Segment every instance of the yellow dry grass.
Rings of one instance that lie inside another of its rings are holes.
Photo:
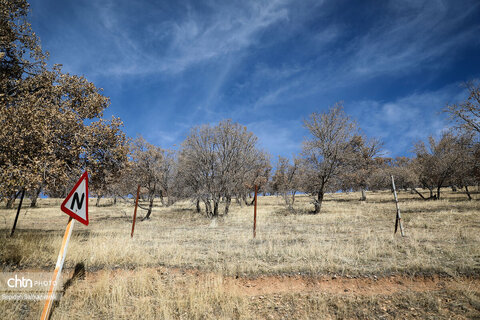
[[[462,301],[465,315],[479,311],[480,297],[478,291],[463,284],[457,289],[450,288],[434,294],[426,292],[401,292],[387,298],[328,295],[320,292],[297,292],[268,295],[262,298],[245,296],[234,290],[226,290],[225,277],[251,278],[276,275],[318,277],[330,276],[347,277],[373,276],[380,277],[396,274],[412,276],[441,274],[451,277],[478,277],[480,269],[480,204],[478,200],[467,201],[465,195],[444,190],[445,200],[425,201],[407,192],[399,192],[400,204],[406,236],[394,235],[395,206],[391,192],[369,192],[367,202],[360,202],[358,193],[327,195],[320,215],[308,214],[312,207],[309,197],[299,195],[295,204],[296,215],[286,210],[280,197],[259,197],[256,240],[252,238],[253,207],[234,204],[228,216],[210,220],[195,213],[193,204],[187,201],[155,209],[150,221],[137,221],[134,239],[130,238],[133,207],[124,203],[113,206],[94,207],[91,199],[89,210],[90,226],[86,227],[76,222],[64,266],[68,275],[77,263],[84,263],[88,277],[69,288],[54,312],[54,318],[178,318],[182,319],[223,318],[294,318],[376,317],[384,314],[399,317],[397,305],[408,302],[406,313],[412,316],[455,315],[456,311],[442,304],[443,297],[455,297],[454,302]],[[41,199],[39,208],[22,210],[14,238],[8,237],[16,210],[0,210],[1,223],[0,260],[4,271],[23,269],[53,271],[68,217],[59,210],[60,199]],[[22,315],[35,318],[41,310],[42,302],[10,302],[0,301],[0,310],[12,317]],[[195,270],[207,276],[202,277],[178,274],[172,276],[168,270]]]

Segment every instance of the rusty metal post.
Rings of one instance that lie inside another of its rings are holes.
[[[17,212],[16,215],[14,222],[14,224],[12,228],[10,236],[12,237],[14,234],[16,227],[19,215],[22,205],[25,193],[25,188],[23,188],[22,191],[20,202],[18,206]]]
[[[253,234],[254,239],[256,236],[256,225],[257,207],[257,197],[258,187],[259,186],[255,185],[254,206],[254,217]]]
[[[137,211],[139,196],[140,189],[140,185],[138,185],[137,192],[136,200],[135,205],[133,220],[132,225],[131,238],[133,237],[135,224]]]

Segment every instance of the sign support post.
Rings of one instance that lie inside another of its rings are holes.
[[[64,262],[66,255],[68,245],[72,232],[74,224],[74,221],[72,217],[69,217],[69,219],[60,250],[57,260],[50,287],[48,292],[47,299],[45,303],[41,318],[41,320],[46,320],[48,319],[53,301],[55,299],[54,295],[58,281],[59,276],[62,271]]]
[[[79,221],[85,225],[89,225],[88,210],[88,173],[85,171],[75,185],[61,205],[61,210],[70,216],[65,232],[62,243],[57,260],[50,287],[48,292],[43,311],[42,310],[41,320],[47,320],[49,317],[54,299],[59,277],[61,274],[66,255],[68,244],[70,240],[74,224],[74,219]]]

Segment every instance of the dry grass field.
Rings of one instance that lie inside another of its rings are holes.
[[[130,204],[107,205],[112,199],[102,199],[104,206],[96,207],[92,198],[89,205],[90,226],[75,224],[64,267],[64,278],[69,280],[76,265],[84,264],[86,274],[64,288],[63,295],[53,310],[51,319],[291,319],[333,319],[338,318],[385,319],[402,318],[447,319],[480,319],[480,194],[474,192],[475,201],[467,201],[465,194],[444,189],[445,200],[424,201],[408,192],[398,192],[406,236],[394,235],[395,205],[391,192],[368,192],[366,202],[360,202],[358,193],[327,195],[320,215],[308,214],[312,207],[309,197],[299,195],[295,204],[296,214],[286,211],[281,197],[258,197],[257,238],[252,238],[253,207],[234,204],[228,216],[211,220],[194,213],[194,203],[182,202],[169,207],[155,208],[150,221],[137,221],[134,238],[130,238],[133,208]],[[0,208],[0,262],[3,272],[53,272],[68,217],[59,210],[61,199],[41,199],[38,208],[23,208],[14,238],[8,237],[16,211]],[[39,319],[44,301],[0,301],[1,319]]]

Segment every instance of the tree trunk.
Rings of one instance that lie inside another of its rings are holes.
[[[97,196],[96,207],[99,207],[100,200],[101,196],[99,195]]]
[[[143,221],[151,218],[150,217],[152,211],[154,199],[154,195],[153,194],[150,198],[148,210],[146,216],[141,220]]]
[[[294,199],[295,195],[293,192],[292,195],[289,195],[288,192],[283,192],[282,196],[283,196],[287,209],[288,209],[292,212],[294,211],[293,206]]]
[[[466,193],[468,197],[468,200],[472,200],[472,198],[470,192],[469,193],[468,187],[466,184],[465,187]]]
[[[8,198],[6,205],[6,209],[12,209],[13,207],[13,205],[16,199],[19,195],[21,191],[20,189],[17,193],[14,192],[10,198]]]
[[[40,185],[37,189],[35,189],[34,193],[32,195],[30,207],[33,208],[37,206],[37,200],[42,190],[43,186],[44,185]]]
[[[116,205],[117,201],[117,197],[115,194],[113,204]]]
[[[215,217],[219,216],[218,215],[219,199],[215,199],[217,200],[214,200],[214,204],[213,215]]]
[[[163,195],[163,191],[160,191],[160,200],[162,204],[162,206],[165,206],[164,197]]]
[[[364,188],[362,188],[361,191],[361,196],[360,201],[366,201],[366,193]]]
[[[320,213],[323,200],[324,194],[323,190],[318,192],[317,198],[314,204],[315,205],[315,209],[314,213],[316,214]]]
[[[175,197],[170,194],[169,195],[167,191],[165,195],[165,196],[167,199],[166,206],[168,207],[175,203],[176,200]]]
[[[225,209],[224,214],[227,215],[229,211],[229,207],[231,203],[231,196],[227,196],[226,199]]]
[[[209,218],[213,216],[212,207],[210,200],[205,200],[206,212],[207,217],[209,217]]]
[[[440,191],[441,187],[438,187],[437,189],[437,193],[436,200],[439,200],[440,198]]]
[[[199,213],[200,213],[201,210],[200,205],[200,199],[197,199],[196,202],[196,212]]]
[[[10,197],[12,198],[8,198],[7,201],[6,205],[6,209],[12,209],[13,207],[14,202],[16,198],[17,197]]]
[[[294,204],[295,200],[296,191],[293,191],[292,194],[292,206]]]
[[[247,198],[246,195],[243,195],[242,198],[245,204],[245,205],[249,206],[250,205],[248,201],[247,202]]]

